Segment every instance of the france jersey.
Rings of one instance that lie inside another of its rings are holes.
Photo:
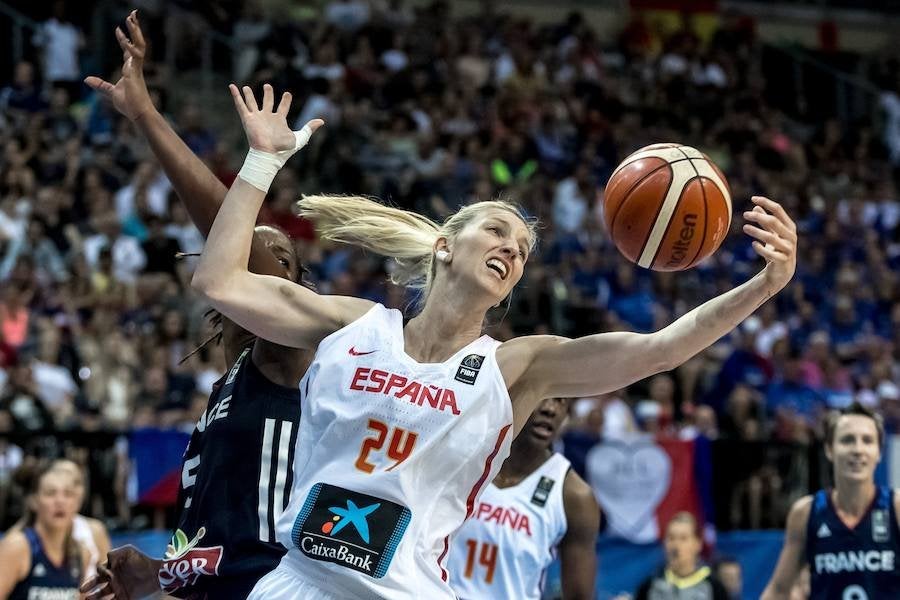
[[[65,562],[60,566],[55,565],[46,554],[39,536],[33,528],[24,528],[23,532],[29,544],[31,555],[31,566],[28,576],[16,585],[7,600],[77,600],[79,596],[80,573],[81,569],[78,565],[72,565]]]
[[[168,547],[158,576],[161,588],[172,596],[195,599],[245,599],[257,580],[276,566],[285,550],[275,539],[275,523],[287,504],[293,483],[292,466],[300,412],[300,390],[277,385],[266,378],[252,361],[251,346],[244,349],[227,374],[215,386],[206,410],[195,427],[184,455],[178,502],[180,509],[177,528]]]
[[[871,600],[891,598],[900,598],[900,572],[896,561],[900,553],[900,529],[894,507],[892,489],[879,485],[873,503],[861,521],[851,530],[839,518],[833,505],[829,490],[821,490],[814,496],[806,532],[806,556],[810,567],[811,599],[816,600]]]

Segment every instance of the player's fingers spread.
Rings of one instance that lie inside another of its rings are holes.
[[[243,86],[242,89],[245,101],[247,107],[250,112],[258,112],[259,108],[252,90],[249,86]]]
[[[289,92],[284,92],[279,102],[277,110],[278,114],[286,118],[290,109],[292,101],[292,94]]]
[[[272,112],[274,104],[274,90],[270,84],[266,83],[263,87],[263,93],[262,110],[265,112]]]
[[[235,106],[238,112],[242,119],[248,111],[244,100],[235,84],[229,84],[229,89],[231,93]]]

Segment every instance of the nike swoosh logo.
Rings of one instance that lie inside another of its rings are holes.
[[[356,350],[354,346],[349,349],[349,354],[353,356],[359,356],[371,354],[372,353],[377,351],[373,350],[374,351],[361,352]]]

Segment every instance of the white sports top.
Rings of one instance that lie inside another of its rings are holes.
[[[72,535],[73,539],[87,549],[89,556],[89,561],[85,569],[85,578],[92,577],[96,572],[96,568],[100,560],[99,551],[87,518],[79,514],[75,514],[73,524]]]
[[[277,522],[278,540],[289,550],[277,569],[291,571],[301,579],[347,597],[403,599],[407,598],[454,599],[445,565],[450,536],[476,507],[478,497],[509,453],[513,416],[510,398],[494,355],[500,343],[485,335],[461,349],[443,363],[418,363],[405,353],[402,314],[377,304],[358,320],[323,339],[303,381],[302,416],[296,445],[291,500]]]
[[[481,497],[475,512],[454,535],[448,565],[451,576],[451,585],[460,600],[504,599],[539,600],[542,595],[545,571],[555,557],[557,545],[568,530],[563,499],[563,485],[571,463],[564,457],[555,453],[545,463],[516,485],[502,489],[490,484]]]

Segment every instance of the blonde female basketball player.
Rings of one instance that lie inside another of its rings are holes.
[[[258,583],[249,598],[453,598],[444,564],[450,536],[472,510],[485,483],[493,479],[509,450],[510,440],[543,398],[600,394],[674,367],[717,340],[788,283],[795,269],[796,227],[779,204],[759,197],[744,229],[767,264],[752,280],[701,306],[654,334],[616,332],[573,339],[535,335],[500,343],[480,334],[486,312],[505,298],[520,279],[535,239],[533,228],[512,206],[502,202],[483,202],[464,207],[440,226],[416,214],[389,208],[364,198],[307,197],[299,202],[300,213],[315,221],[323,238],[352,243],[401,261],[405,268],[398,280],[423,287],[423,310],[405,326],[400,312],[358,298],[323,296],[287,280],[251,273],[247,267],[253,224],[268,186],[294,150],[305,143],[311,131],[292,132],[285,123],[291,96],[285,93],[276,109],[272,86],[265,86],[261,109],[249,88],[230,90],[252,149],[217,216],[192,283],[221,313],[258,335],[284,345],[319,349],[302,385],[305,389],[297,446],[291,501],[277,523],[279,540],[290,549],[277,568]]]

